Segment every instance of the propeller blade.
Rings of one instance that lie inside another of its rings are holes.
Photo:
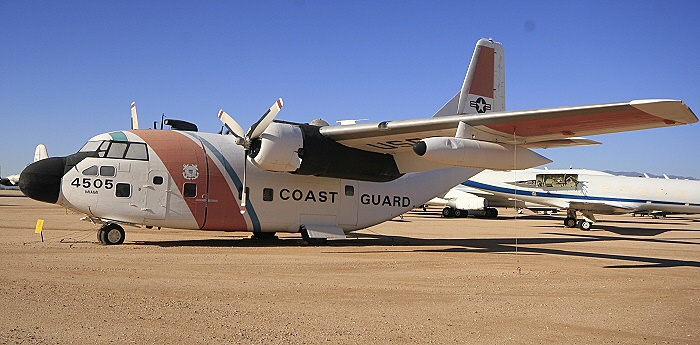
[[[254,124],[251,127],[246,135],[247,139],[251,140],[256,138],[260,136],[274,119],[281,109],[283,105],[283,101],[280,97],[261,118]]]
[[[245,214],[246,212],[247,186],[247,165],[249,149],[245,149],[244,152],[244,165],[242,189],[241,199],[240,212],[241,214]]]
[[[243,138],[245,137],[245,133],[240,125],[229,115],[225,111],[219,110],[218,117],[231,133],[238,137]]]
[[[132,130],[139,129],[137,112],[136,109],[136,104],[137,103],[133,102],[131,104],[131,128]]]

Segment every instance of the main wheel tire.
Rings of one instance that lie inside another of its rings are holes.
[[[486,217],[491,218],[497,218],[498,216],[498,210],[495,208],[487,208],[486,211]]]
[[[445,207],[442,211],[442,216],[446,218],[451,218],[455,216],[455,209],[454,209],[450,207]]]
[[[592,225],[592,223],[585,220],[581,220],[578,225],[578,227],[582,230],[587,231],[591,229]]]
[[[112,223],[101,227],[98,233],[98,238],[101,243],[107,245],[122,244],[125,239],[125,233],[122,227],[117,224]]]
[[[577,223],[577,220],[574,218],[567,217],[566,219],[565,217],[564,223],[565,227],[572,228],[576,227]]]
[[[277,239],[276,232],[254,232],[252,236],[251,237],[252,239],[261,240],[272,240]]]
[[[454,209],[453,213],[455,218],[463,218],[467,216],[467,211],[462,210],[458,209]]]

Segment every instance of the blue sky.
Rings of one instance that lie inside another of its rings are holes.
[[[507,109],[512,110],[657,98],[681,99],[700,115],[700,23],[696,18],[700,5],[697,1],[587,1],[583,2],[455,1],[197,1],[4,1],[0,2],[0,117],[2,121],[0,160],[3,175],[19,172],[32,158],[35,145],[45,143],[51,156],[71,154],[95,134],[129,127],[129,104],[136,100],[142,127],[150,126],[162,115],[194,122],[204,131],[219,131],[217,112],[221,107],[247,128],[280,96],[286,104],[278,119],[305,123],[320,116],[331,123],[341,119],[368,118],[373,121],[429,117],[459,90],[476,40],[486,36],[505,44]],[[573,167],[621,171],[641,171],[700,177],[700,125],[685,126],[590,137],[605,143],[601,146],[540,151],[555,162],[550,167]]]

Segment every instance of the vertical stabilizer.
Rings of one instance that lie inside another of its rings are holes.
[[[504,54],[502,45],[489,39],[481,39],[477,43],[460,92],[459,92],[433,116],[485,113],[495,111],[505,111],[505,75]]]
[[[139,129],[137,112],[136,109],[136,104],[137,103],[133,102],[131,104],[131,129],[134,130]]]
[[[34,161],[35,162],[48,158],[48,155],[46,147],[44,144],[38,144],[35,150]]]

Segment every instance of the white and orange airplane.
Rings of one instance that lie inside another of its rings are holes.
[[[327,238],[344,238],[346,233],[387,221],[441,194],[485,169],[525,169],[551,162],[529,148],[578,145],[572,137],[695,123],[699,120],[681,100],[643,100],[615,103],[505,112],[504,54],[501,44],[484,39],[478,41],[461,90],[431,118],[335,126],[295,123],[273,120],[283,105],[281,98],[246,132],[225,112],[219,111],[219,117],[233,135],[197,132],[190,130],[139,130],[134,115],[131,130],[115,131],[94,136],[74,155],[44,159],[30,165],[21,173],[20,188],[27,196],[44,202],[55,203],[84,214],[93,222],[102,224],[97,238],[104,244],[121,244],[125,237],[121,224],[224,231],[251,231],[254,238],[273,238],[276,232],[298,232],[310,243],[324,242]]]

